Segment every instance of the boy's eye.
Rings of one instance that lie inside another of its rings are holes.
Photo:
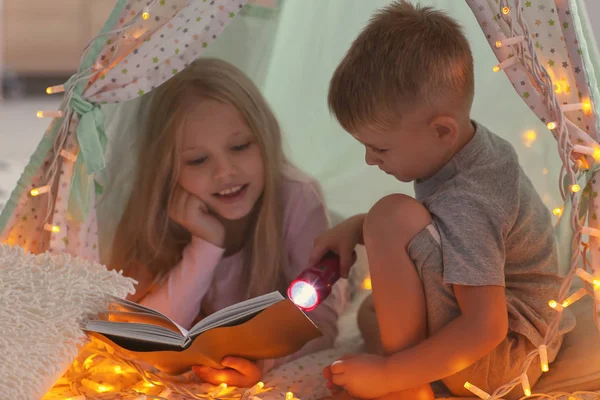
[[[247,142],[247,143],[241,145],[235,146],[232,147],[232,150],[237,151],[241,151],[246,149],[250,146],[251,142]]]
[[[380,153],[378,154],[384,153],[388,150],[386,149],[372,148],[375,153]]]

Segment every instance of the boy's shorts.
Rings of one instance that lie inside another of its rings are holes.
[[[443,263],[440,236],[433,222],[411,240],[408,246],[408,253],[415,265],[423,284],[427,310],[428,336],[435,333],[461,314],[452,286],[443,283]],[[536,348],[530,340],[524,336],[509,329],[509,333],[503,342],[496,347],[494,351],[458,373],[443,379],[443,383],[454,396],[473,397],[472,393],[465,389],[464,385],[467,381],[490,394],[496,389],[521,375],[522,368],[529,354]],[[538,380],[542,372],[538,356],[533,359],[528,372],[529,383],[532,387]],[[554,360],[562,342],[562,335],[548,347],[548,356],[550,362]],[[501,397],[508,400],[521,398],[523,394],[522,387],[519,383],[509,394]]]

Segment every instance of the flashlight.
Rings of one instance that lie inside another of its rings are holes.
[[[336,253],[329,251],[316,265],[312,266],[305,270],[292,282],[288,288],[288,296],[296,306],[305,311],[312,311],[323,301],[330,295],[333,284],[339,280],[340,276],[340,259]]]

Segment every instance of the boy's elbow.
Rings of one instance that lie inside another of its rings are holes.
[[[482,337],[486,340],[484,345],[490,352],[498,346],[506,337],[508,333],[508,315],[505,315],[490,319],[486,322],[482,328]]]

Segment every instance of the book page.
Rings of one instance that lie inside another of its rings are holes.
[[[119,322],[138,323],[149,324],[164,327],[176,333],[180,334],[182,333],[178,327],[170,320],[160,315],[149,314],[142,312],[118,311],[109,311],[99,314],[99,319],[112,322]]]
[[[246,320],[251,316],[256,314],[272,305],[284,300],[284,298],[279,292],[275,291],[270,293],[235,304],[220,310],[208,316],[200,321],[190,329],[189,336],[194,337],[201,333],[218,326],[232,325],[233,322]]]
[[[116,336],[163,344],[184,346],[186,342],[186,338],[179,333],[165,327],[150,324],[140,323],[116,322],[97,320],[87,321],[84,330],[112,336]]]
[[[163,314],[157,311],[134,302],[133,302],[113,296],[111,296],[112,302],[109,307],[109,310],[120,311],[149,314],[170,322],[173,325],[171,326],[176,328],[182,336],[188,336],[188,330],[187,330]]]

